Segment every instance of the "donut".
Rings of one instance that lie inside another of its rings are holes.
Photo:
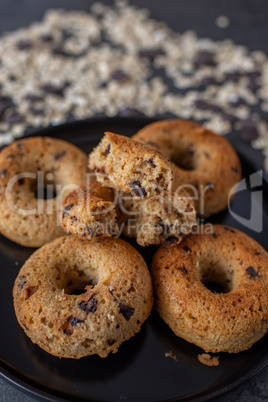
[[[210,352],[214,353],[223,352],[235,353],[248,349],[267,333],[268,325],[268,254],[258,243],[243,233],[233,228],[221,225],[203,225],[203,231],[199,234],[189,234],[180,244],[173,247],[160,247],[154,256],[151,270],[155,294],[155,306],[160,315],[176,335],[202,348],[206,353]],[[224,291],[220,293],[214,292],[207,285],[213,281],[223,286]]]
[[[173,178],[172,164],[167,158],[158,152],[142,144],[124,136],[108,132],[106,132],[101,142],[92,152],[89,156],[89,169],[96,171],[97,180],[107,187],[109,187],[129,193],[137,200],[153,196],[160,194],[164,191],[171,190]]]
[[[118,221],[121,227],[120,222],[124,222],[123,229],[123,234],[128,237],[134,237],[139,245],[144,246],[155,244],[163,244],[167,247],[178,243],[195,228],[197,223],[194,202],[186,191],[182,190],[180,192],[165,194],[137,201],[125,193],[121,199],[120,212]]]
[[[64,231],[75,235],[82,239],[92,240],[100,236],[110,237],[110,236],[118,234],[118,226],[116,222],[116,208],[113,189],[103,187],[99,182],[95,181],[90,183],[87,187],[84,186],[77,189],[68,194],[63,203],[61,216],[62,222],[62,227]]]
[[[135,134],[132,138],[136,141],[146,144],[155,149],[160,151],[169,159],[173,162],[174,179],[173,186],[174,191],[182,187],[191,193],[195,202],[197,211],[200,216],[207,217],[224,209],[228,206],[229,194],[230,190],[238,183],[241,178],[241,165],[238,157],[235,151],[227,140],[210,131],[196,123],[183,120],[177,119],[160,121],[147,125]]]
[[[115,353],[120,345],[140,330],[142,324],[149,316],[153,302],[151,278],[147,267],[141,255],[130,245],[121,239],[111,238],[101,238],[90,241],[85,241],[73,236],[64,236],[54,240],[35,251],[22,267],[15,281],[13,291],[15,314],[20,325],[31,340],[47,352],[55,356],[78,359],[84,356],[97,354],[101,357],[105,357],[111,352]]]
[[[73,145],[61,140],[45,137],[33,137],[23,139],[15,142],[3,149],[0,153],[0,233],[9,239],[21,245],[29,247],[38,247],[64,234],[60,223],[59,214],[62,202],[62,190],[65,194],[75,187],[85,183],[87,171],[87,155],[82,151]],[[52,199],[37,199],[36,192],[44,189],[45,187],[53,189],[57,195]]]
[[[93,181],[86,187],[81,187],[68,194],[63,203],[62,216],[62,227],[67,232],[75,235],[82,239],[91,240],[101,236],[106,237],[120,234],[121,232],[128,237],[134,237],[139,245],[143,246],[147,246],[151,244],[160,244],[171,245],[180,242],[184,236],[191,232],[196,225],[196,213],[194,204],[188,193],[182,190],[180,193],[171,193],[160,196],[152,197],[137,201],[131,195],[124,193],[119,195],[117,200],[115,190],[102,186],[99,182]]]

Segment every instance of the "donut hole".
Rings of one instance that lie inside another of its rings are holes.
[[[68,273],[68,277],[66,278],[65,279],[65,283],[64,290],[66,294],[71,295],[80,295],[84,293],[87,291],[86,287],[90,287],[93,288],[97,285],[98,281],[95,277],[90,275],[90,276],[83,271],[79,270],[75,270],[73,269]]]
[[[233,271],[230,271],[227,267],[220,263],[212,264],[207,263],[207,264],[202,265],[201,270],[201,281],[203,285],[213,293],[229,293],[232,289],[232,283]]]
[[[171,162],[173,163],[180,168],[184,170],[188,170],[189,171],[194,170],[197,168],[196,163],[195,153],[192,145],[188,145],[187,147],[182,147],[181,149],[177,149],[171,156]]]
[[[53,199],[57,197],[57,194],[55,186],[50,184],[48,186],[40,187],[35,190],[35,198],[37,199],[41,199],[46,200]]]
[[[25,184],[36,199],[47,200],[52,199],[57,197],[57,191],[56,184],[53,180],[52,178],[50,181],[50,175],[53,179],[53,175],[51,173],[45,174],[46,173],[39,175],[38,174],[36,179],[28,178],[24,179],[24,184]]]
[[[45,180],[44,183],[38,183],[36,180],[35,183],[33,185],[33,189],[34,195],[36,199],[41,199],[46,200],[53,199],[57,197],[57,192],[56,185],[53,181]]]

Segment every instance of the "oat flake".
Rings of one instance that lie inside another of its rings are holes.
[[[174,32],[165,24],[150,18],[148,10],[129,5],[126,1],[120,0],[110,7],[99,2],[93,5],[90,13],[80,11],[48,10],[42,20],[27,27],[1,36],[0,43],[0,146],[24,135],[26,129],[60,124],[71,119],[84,119],[97,115],[110,116],[144,115],[157,118],[174,117],[203,121],[207,127],[222,135],[237,130],[245,130],[244,136],[268,157],[268,132],[266,122],[255,112],[256,106],[267,112],[268,96],[268,56],[260,51],[250,52],[245,46],[235,45],[230,39],[219,42],[208,39],[200,38],[191,30],[181,33]],[[227,17],[219,16],[216,22],[218,26],[225,27],[229,21]],[[253,119],[255,123],[254,137],[248,133],[253,128],[248,126]]]

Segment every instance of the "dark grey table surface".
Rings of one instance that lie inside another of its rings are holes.
[[[202,37],[209,37],[215,40],[232,39],[235,43],[248,46],[252,50],[262,50],[268,53],[268,2],[264,0],[181,0],[134,0],[130,3],[150,9],[152,17],[159,20],[166,21],[171,28],[178,32],[182,32],[189,29],[193,29]],[[46,0],[42,2],[34,0],[0,0],[0,32],[10,31],[22,26],[26,26],[33,21],[41,18],[45,10],[49,8],[59,8],[89,10],[93,0]],[[227,402],[237,401],[242,402],[259,402],[268,400],[268,366],[252,378],[238,387],[213,400]],[[37,400],[36,397],[32,397],[23,393],[10,383],[0,377],[0,401],[11,402],[29,402]],[[224,29],[217,28],[214,20],[221,15],[226,15],[230,20],[230,25]],[[102,0],[106,5],[114,2]]]

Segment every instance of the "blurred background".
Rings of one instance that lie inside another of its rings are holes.
[[[83,119],[126,118],[183,118],[199,121],[214,131],[231,139],[257,169],[264,168],[268,173],[268,116],[268,48],[267,33],[268,2],[264,0],[226,0],[222,1],[204,0],[159,0],[107,1],[97,2],[89,0],[46,0],[42,2],[33,0],[0,0],[0,146],[39,128]],[[218,399],[222,401],[259,401],[268,399],[267,383],[268,373],[267,368],[245,384]],[[0,401],[30,401],[35,399],[23,395],[0,378]]]

